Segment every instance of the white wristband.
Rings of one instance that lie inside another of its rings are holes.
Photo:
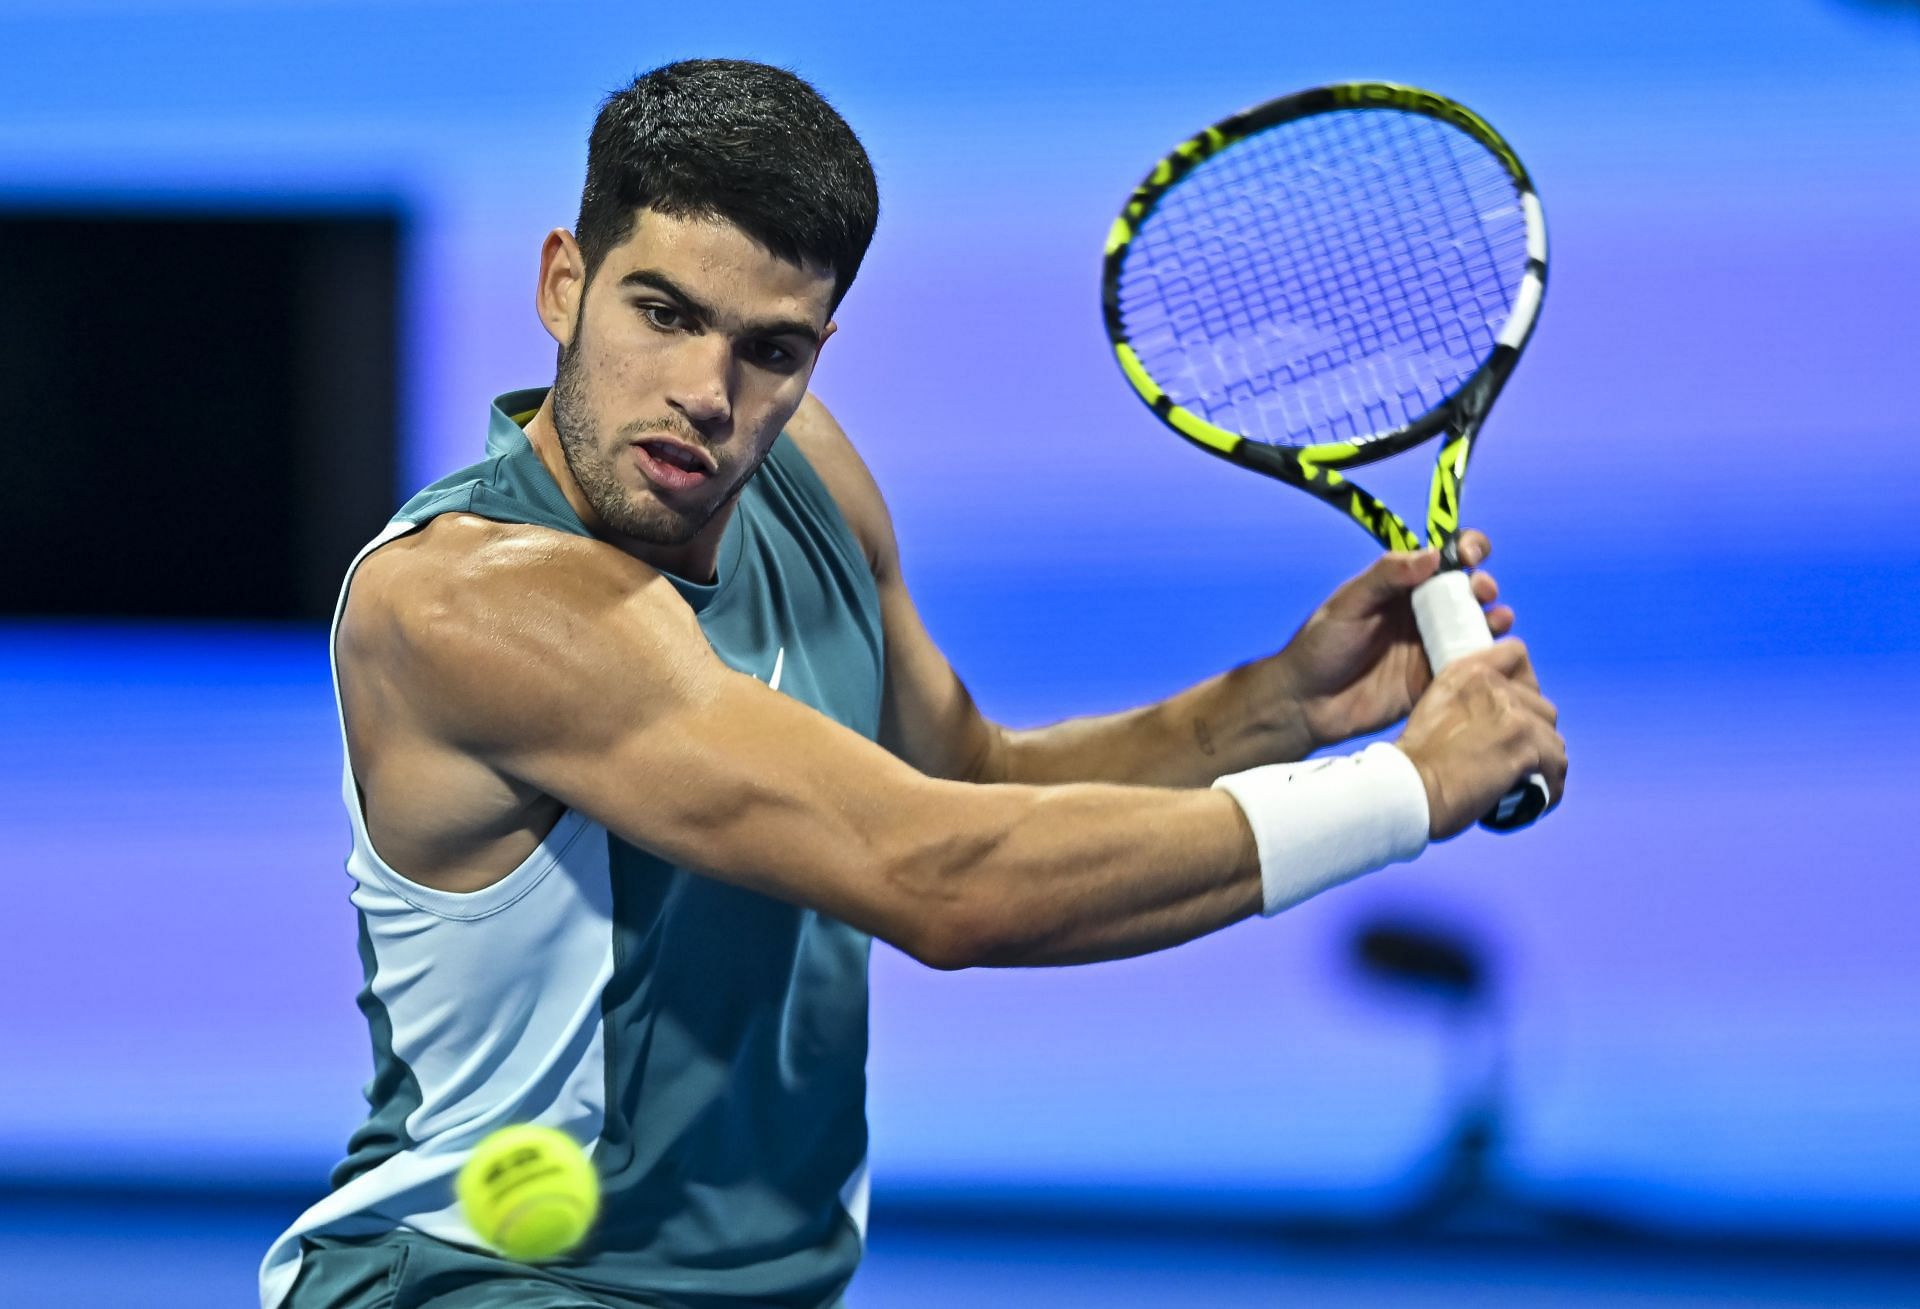
[[[1414,764],[1394,745],[1378,742],[1357,753],[1297,763],[1264,766],[1221,777],[1212,786],[1227,791],[1242,808],[1253,831],[1260,862],[1266,915],[1273,915],[1327,889],[1391,863],[1409,861],[1421,853],[1428,843],[1429,817],[1425,786]]]

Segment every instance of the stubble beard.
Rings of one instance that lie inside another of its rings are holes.
[[[692,432],[668,419],[640,420],[621,429],[613,449],[605,448],[597,436],[588,382],[580,359],[581,331],[577,326],[573,341],[560,348],[553,398],[553,419],[564,459],[575,482],[605,529],[648,546],[680,547],[689,543],[721,510],[733,502],[770,452],[771,445],[761,451],[727,490],[702,509],[681,512],[643,491],[636,493],[620,481],[612,463],[634,438],[655,430],[704,447]]]

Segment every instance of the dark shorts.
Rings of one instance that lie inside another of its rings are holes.
[[[638,1294],[616,1294],[601,1290],[588,1291],[534,1265],[513,1262],[411,1233],[394,1233],[364,1240],[305,1239],[300,1273],[283,1309],[681,1309],[675,1302]]]
[[[635,1298],[607,1299],[588,1293],[533,1266],[516,1263],[416,1235],[394,1234],[367,1240],[346,1241],[323,1238],[304,1241],[302,1265],[285,1309],[572,1309],[631,1309],[635,1306],[660,1307],[666,1302]]]

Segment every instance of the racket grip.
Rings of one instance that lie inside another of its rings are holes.
[[[1457,657],[1492,646],[1493,640],[1484,612],[1473,595],[1468,573],[1459,569],[1444,569],[1412,592],[1413,611],[1432,669],[1436,674]],[[1483,827],[1500,833],[1528,826],[1544,812],[1551,797],[1544,777],[1535,772],[1517,782],[1480,821]]]

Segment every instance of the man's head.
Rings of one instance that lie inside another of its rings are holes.
[[[648,209],[677,218],[725,220],[786,262],[820,266],[833,271],[833,309],[853,282],[876,228],[879,197],[870,161],[854,132],[809,84],[792,73],[766,65],[735,60],[689,60],[656,68],[605,100],[590,135],[586,181],[575,233],[591,278],[606,254],[628,238],[640,210]]]
[[[804,396],[818,348],[835,329],[830,319],[862,261],[877,220],[877,191],[868,157],[849,127],[803,80],[776,68],[735,61],[701,60],[669,65],[644,75],[606,101],[593,127],[577,234],[550,233],[542,256],[539,313],[561,345],[551,416],[569,471],[602,528],[674,564],[683,546],[699,554],[701,532],[734,500]],[[704,545],[716,547],[721,516]]]

